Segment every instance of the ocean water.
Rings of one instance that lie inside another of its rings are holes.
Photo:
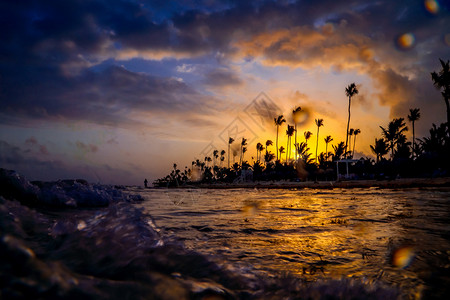
[[[300,299],[446,299],[450,291],[449,260],[450,189],[411,189],[255,190],[251,189],[229,190],[184,189],[180,190],[129,188],[90,184],[82,180],[68,180],[52,182],[30,182],[16,172],[0,169],[0,299]]]
[[[365,189],[336,189],[324,190],[302,189],[298,190],[248,189],[213,190],[204,189],[142,190],[131,190],[132,193],[138,193],[146,200],[138,205],[153,216],[155,223],[165,236],[171,236],[183,242],[186,247],[213,258],[220,263],[238,266],[271,275],[287,273],[312,282],[319,280],[353,278],[369,284],[382,283],[399,289],[404,298],[437,298],[444,297],[449,292],[450,278],[450,189],[434,188],[392,189],[369,188]]]

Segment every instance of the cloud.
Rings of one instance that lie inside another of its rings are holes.
[[[98,72],[88,70],[79,76],[69,79],[62,78],[55,74],[37,74],[23,89],[6,89],[4,97],[1,101],[6,114],[23,118],[57,120],[80,120],[100,124],[114,125],[133,124],[137,123],[131,114],[150,112],[154,113],[163,112],[167,114],[185,112],[205,113],[215,109],[212,98],[201,94],[191,87],[184,83],[172,78],[164,78],[131,72],[123,68],[113,66]],[[6,83],[15,86],[13,78],[7,78]],[[21,80],[18,75],[15,80]]]
[[[261,1],[249,3],[244,1],[196,2],[139,2],[114,0],[89,2],[74,0],[60,2],[23,0],[18,2],[4,2],[0,4],[1,43],[0,48],[0,104],[3,108],[2,121],[21,123],[13,118],[80,120],[111,125],[136,124],[134,116],[140,112],[186,112],[210,114],[215,100],[192,87],[169,77],[160,77],[134,72],[116,66],[95,72],[94,67],[102,62],[140,57],[155,60],[214,56],[224,65],[232,61],[258,59],[268,66],[286,66],[305,69],[320,68],[337,72],[353,72],[368,73],[380,91],[377,95],[381,103],[392,107],[391,115],[397,114],[397,106],[408,102],[411,95],[408,88],[425,85],[418,73],[432,71],[438,57],[446,58],[448,47],[444,38],[450,25],[449,5],[442,2],[440,11],[431,13],[422,3],[408,4],[396,1],[353,1],[349,3],[338,1]],[[224,66],[205,74],[205,84],[216,87],[235,86],[243,83],[241,77]],[[396,38],[405,33],[413,34],[416,42],[406,51],[397,49]],[[193,72],[186,64],[177,68],[177,72]],[[393,91],[398,99],[387,100]],[[398,80],[397,88],[388,79]]]
[[[187,64],[182,64],[181,66],[177,66],[176,69],[177,72],[184,73],[191,73],[195,71],[196,70],[195,66]]]
[[[107,164],[95,165],[80,164],[78,160],[75,164],[69,162],[66,157],[58,158],[46,156],[35,157],[33,153],[11,144],[0,139],[0,165],[2,168],[11,169],[19,172],[25,176],[28,180],[55,180],[67,178],[82,178],[91,182],[95,182],[119,184],[135,184],[141,182],[142,174],[136,174]]]
[[[41,155],[49,155],[49,152],[46,146],[42,144],[39,143],[36,138],[32,136],[25,141],[25,145],[31,147],[30,151],[35,150],[37,150],[37,153]]]
[[[34,154],[17,146],[11,144],[5,141],[0,140],[0,165],[4,168],[8,169],[12,169],[23,172],[27,175],[36,174],[36,170],[40,170],[40,175],[46,177],[44,176],[53,172],[56,176],[61,175],[60,170],[66,166],[59,160],[46,160],[41,158],[43,157],[35,158]],[[56,179],[57,177],[53,178]]]
[[[86,153],[90,152],[92,153],[96,153],[98,150],[98,146],[91,144],[86,144],[82,142],[78,141],[77,140],[75,144],[78,149]]]
[[[426,97],[419,91],[432,86],[432,82],[428,76],[431,70],[428,58],[422,60],[422,55],[427,52],[413,50],[407,53],[395,49],[395,43],[380,43],[366,32],[361,32],[358,24],[363,21],[359,19],[351,22],[341,20],[335,24],[325,22],[322,26],[312,26],[308,25],[286,29],[282,28],[260,33],[235,42],[236,46],[239,50],[239,56],[258,58],[264,65],[272,67],[279,66],[287,66],[293,68],[312,69],[319,68],[336,72],[355,72],[369,76],[377,92],[373,95],[381,105],[390,107],[390,117],[405,117],[410,104],[414,103],[419,107],[427,107],[430,102],[439,102],[439,95],[430,92]],[[421,44],[417,44],[415,48],[428,47],[425,40]],[[363,94],[363,99],[367,104],[367,100]],[[433,60],[438,61],[436,56]],[[439,49],[437,44],[435,49]]]
[[[222,87],[239,86],[243,84],[243,80],[241,80],[237,74],[225,68],[218,68],[211,71],[205,75],[205,78],[204,83],[207,85],[217,87]]]

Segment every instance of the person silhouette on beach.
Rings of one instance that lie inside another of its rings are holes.
[[[145,177],[144,184],[146,189],[148,186],[148,181]]]

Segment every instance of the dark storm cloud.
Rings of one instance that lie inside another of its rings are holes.
[[[160,25],[154,23],[150,18],[152,14],[136,3],[128,1],[68,1],[8,1],[0,3],[1,37],[0,52],[0,89],[2,113],[9,117],[2,118],[3,122],[15,122],[13,116],[28,118],[63,119],[86,120],[103,124],[133,123],[127,116],[134,111],[160,111],[173,112],[204,111],[208,100],[192,88],[177,80],[131,72],[119,67],[111,67],[96,72],[89,68],[104,57],[109,57],[118,49],[122,47],[164,49],[169,46],[170,36],[167,23]]]
[[[156,77],[140,73],[134,73],[120,67],[113,66],[99,72],[86,71],[79,75],[71,78],[58,77],[53,74],[37,74],[33,82],[20,89],[7,89],[2,100],[5,113],[33,118],[83,120],[104,124],[118,124],[123,123],[131,124],[135,122],[128,116],[132,112],[161,112],[176,113],[194,111],[200,113],[208,110],[208,99],[187,85],[174,79]],[[11,81],[10,77],[5,81]],[[9,102],[8,99],[15,99]]]
[[[209,54],[231,58],[237,56],[260,56],[273,65],[284,64],[301,67],[324,66],[340,71],[352,66],[361,71],[368,71],[381,90],[393,90],[388,86],[380,86],[391,78],[398,79],[401,87],[422,86],[424,82],[405,77],[404,72],[432,71],[438,57],[447,58],[449,46],[445,44],[443,36],[450,27],[448,5],[442,1],[440,11],[435,14],[426,11],[423,2],[377,1],[291,1],[258,1],[250,3],[246,1],[140,1],[24,0],[20,1],[1,1],[0,6],[0,101],[4,115],[3,122],[10,122],[14,116],[40,118],[87,120],[104,124],[134,123],[129,116],[135,111],[202,112],[210,99],[189,86],[173,79],[141,74],[115,67],[93,72],[93,66],[107,59],[141,57],[158,59],[166,57],[192,57]],[[216,70],[207,75],[206,83],[219,86],[241,83],[239,76]],[[415,35],[415,44],[409,49],[396,49],[396,37],[409,32]],[[385,101],[382,94],[379,100],[392,106],[403,104],[404,99]],[[385,61],[388,67],[380,70],[372,69],[377,60]],[[365,54],[364,46],[374,51],[372,56]]]

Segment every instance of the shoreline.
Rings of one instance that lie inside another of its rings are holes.
[[[194,188],[217,189],[252,189],[256,188],[267,189],[327,189],[342,188],[346,189],[359,188],[376,188],[385,189],[408,188],[424,188],[437,187],[450,188],[450,177],[444,177],[440,178],[404,178],[389,180],[352,180],[330,181],[321,181],[317,182],[311,181],[301,182],[279,181],[267,182],[269,181],[236,183],[230,183],[192,184],[176,187],[175,188],[185,189]]]

